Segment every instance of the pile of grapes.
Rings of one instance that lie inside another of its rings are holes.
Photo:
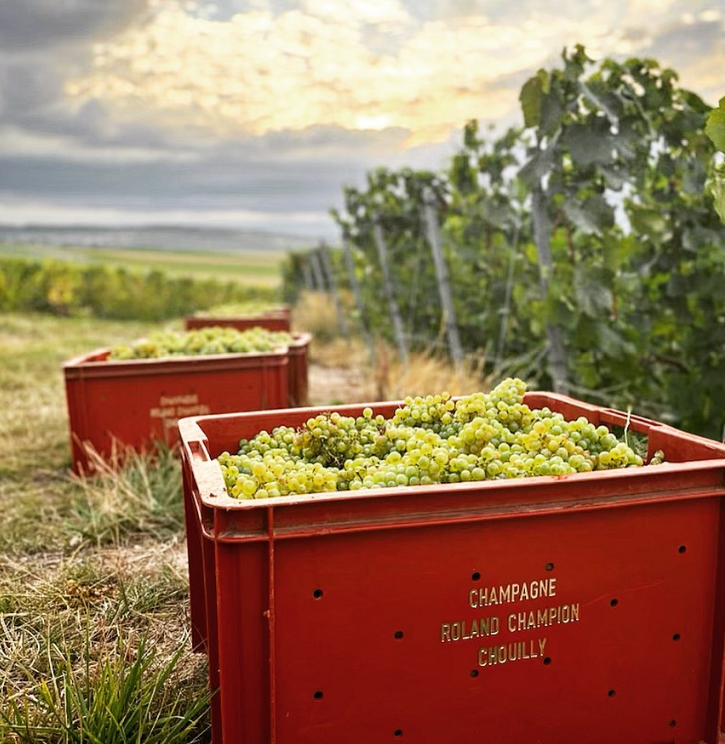
[[[282,310],[281,306],[259,301],[251,301],[242,303],[231,303],[215,306],[205,310],[196,312],[194,317],[213,317],[224,318],[238,316],[274,315],[281,314]]]
[[[519,379],[506,379],[488,394],[478,393],[453,401],[448,394],[406,399],[389,420],[367,408],[356,418],[329,412],[310,419],[298,429],[280,425],[270,433],[263,431],[250,440],[241,440],[238,454],[222,453],[218,458],[229,494],[240,499],[262,498],[311,493],[550,475],[558,475],[643,465],[643,459],[604,426],[594,426],[584,416],[570,422],[547,408],[532,410],[522,401],[527,386]]]
[[[130,344],[117,346],[111,349],[109,359],[117,360],[140,359],[149,359],[195,355],[207,355],[237,353],[256,353],[267,352],[288,346],[292,341],[292,337],[287,333],[269,331],[258,326],[244,331],[214,326],[186,332],[165,331],[150,334],[147,338],[141,339]]]

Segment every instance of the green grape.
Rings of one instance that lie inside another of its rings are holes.
[[[185,332],[163,331],[150,334],[147,338],[128,344],[113,347],[109,355],[111,360],[149,359],[196,355],[206,355],[240,353],[261,353],[283,348],[290,345],[293,339],[288,333],[269,331],[258,326],[244,331],[214,326]]]
[[[283,313],[283,309],[272,303],[257,301],[246,301],[248,302],[231,303],[223,304],[214,306],[205,310],[196,312],[194,317],[209,317],[224,318],[238,316],[271,315]]]
[[[272,498],[298,494],[364,490],[444,483],[463,483],[493,479],[565,475],[604,469],[642,466],[642,459],[624,442],[620,442],[604,425],[595,426],[582,416],[571,422],[546,407],[535,411],[522,402],[527,386],[519,379],[506,379],[489,393],[475,393],[453,402],[448,394],[407,398],[388,420],[366,407],[358,418],[334,412],[320,413],[295,429],[284,425],[240,441],[238,454],[222,453],[218,458],[229,493],[236,498]],[[664,456],[659,453],[651,462],[660,462]]]

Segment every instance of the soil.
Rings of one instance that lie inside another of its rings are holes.
[[[338,404],[358,402],[364,402],[370,398],[370,386],[362,370],[342,367],[329,367],[312,363],[309,367],[309,398],[311,406],[321,406],[329,404]]]

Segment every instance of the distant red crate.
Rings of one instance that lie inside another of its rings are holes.
[[[292,333],[293,341],[289,347],[289,366],[288,370],[289,394],[287,405],[291,407],[298,407],[308,405],[308,392],[309,388],[308,375],[308,362],[309,346],[312,340],[312,335],[308,333]],[[257,323],[247,324],[248,319],[243,318],[229,319],[224,325],[242,331],[260,324]],[[194,329],[220,324],[215,321],[193,325]],[[287,328],[272,328],[265,326],[268,330],[280,330],[289,332],[289,315],[287,315]],[[189,324],[190,319],[187,318],[187,331],[192,328]],[[192,319],[207,321],[211,319]]]
[[[228,317],[222,316],[190,316],[185,318],[185,330],[193,330],[213,326],[227,327],[242,331],[255,327],[262,327],[271,331],[284,331],[289,332],[291,327],[291,315],[289,307],[286,306],[256,315]]]
[[[293,341],[288,348],[289,352],[288,380],[289,384],[289,400],[288,405],[294,408],[309,405],[308,392],[309,388],[308,375],[308,366],[309,346],[312,340],[311,334],[305,333],[295,333],[293,337]]]
[[[178,439],[178,419],[188,415],[286,407],[288,403],[288,349],[269,353],[233,354],[133,360],[108,360],[109,349],[100,349],[72,359],[63,365],[69,418],[73,469],[76,473],[89,470],[88,445],[104,458],[111,457],[117,448],[129,447],[141,451],[158,441],[174,444]]]
[[[367,744],[401,739],[419,744],[519,743],[560,744],[723,743],[723,690],[725,622],[725,446],[648,420],[551,394],[529,393],[525,401],[532,407],[548,406],[571,419],[584,414],[593,424],[625,425],[648,436],[650,453],[663,448],[668,464],[581,474],[238,501],[227,496],[216,455],[237,449],[238,439],[281,424],[297,426],[325,409],[315,408],[198,417],[180,420],[194,643],[208,650],[213,703],[214,744]],[[374,411],[389,417],[398,403],[372,404]],[[366,404],[336,407],[342,414],[359,415]]]

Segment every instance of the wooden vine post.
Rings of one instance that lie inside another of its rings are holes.
[[[376,215],[373,220],[373,234],[377,249],[383,277],[383,288],[388,302],[390,314],[399,355],[402,363],[407,366],[409,357],[408,350],[399,309],[395,297],[387,259],[387,249],[382,228]]]
[[[319,250],[321,264],[325,274],[328,287],[333,300],[338,320],[338,326],[340,334],[345,338],[349,337],[349,332],[339,292],[337,282],[333,270],[328,248],[325,243],[321,243]]]
[[[548,218],[546,194],[539,183],[532,190],[532,227],[539,263],[542,298],[546,301],[549,290],[549,278],[553,270],[553,265],[550,241],[551,232]],[[554,392],[568,394],[569,386],[565,351],[561,326],[547,320],[546,329],[548,352],[548,359]]]
[[[512,239],[509,245],[509,257],[505,289],[504,302],[501,312],[501,322],[494,366],[495,369],[499,369],[504,356],[511,305],[511,300],[514,282],[515,267],[519,241],[519,227],[517,226],[513,232]]]
[[[374,365],[375,357],[374,346],[371,333],[365,320],[365,308],[362,297],[361,288],[355,270],[353,255],[349,240],[343,235],[342,245],[343,247],[343,254],[348,274],[349,282],[358,315],[360,331],[367,346],[370,363]]]
[[[443,311],[443,317],[451,358],[456,367],[460,367],[463,360],[463,354],[456,319],[447,267],[443,253],[441,235],[435,205],[435,197],[433,192],[429,187],[424,190],[423,208],[424,222],[426,229],[426,234],[433,256],[439,294]]]
[[[311,268],[311,261],[308,254],[302,257],[301,267],[304,285],[307,290],[312,291],[316,290],[314,275]]]
[[[310,252],[310,262],[316,289],[321,292],[327,291],[327,285],[325,280],[325,276],[320,255],[318,250]]]

